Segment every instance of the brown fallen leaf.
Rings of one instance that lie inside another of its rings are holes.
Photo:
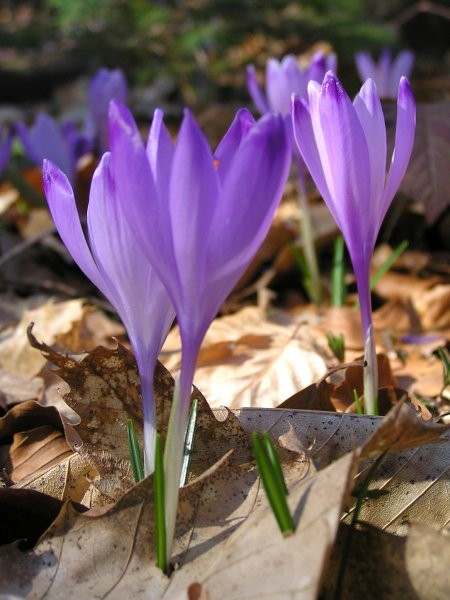
[[[40,353],[30,346],[27,335],[27,328],[33,320],[36,324],[35,332],[40,336],[45,336],[49,343],[53,343],[59,335],[63,334],[72,328],[73,323],[81,319],[83,314],[82,300],[73,300],[57,303],[51,299],[46,302],[41,306],[32,310],[26,310],[23,314],[20,322],[5,335],[0,343],[0,364],[2,368],[13,374],[22,374],[30,378],[37,375],[45,364],[45,360]]]
[[[282,317],[277,314],[277,320],[268,318],[256,307],[247,307],[232,315],[216,319],[206,334],[198,360],[195,378],[195,382],[205,396],[212,407],[225,405],[231,408],[246,406],[275,407],[283,399],[310,384],[325,373],[326,367],[323,355],[319,351],[305,321],[292,319],[286,314]],[[179,367],[180,343],[176,329],[169,336],[163,350],[163,363],[174,374]]]
[[[0,451],[2,458],[3,471],[14,484],[29,476],[45,470],[73,453],[66,441],[65,428],[58,412],[52,407],[43,408],[33,401],[27,401],[13,407],[0,421]]]
[[[152,502],[151,480],[147,479],[133,488],[114,506],[104,511],[89,511],[81,515],[66,503],[53,524],[35,548],[27,553],[22,553],[13,545],[0,548],[0,557],[5,574],[0,582],[0,592],[28,597],[54,599],[63,597],[68,587],[82,599],[107,595],[112,600],[118,600],[129,596],[149,600],[176,597],[186,591],[193,580],[198,582],[211,599],[240,599],[250,593],[257,597],[264,593],[276,597],[277,593],[296,593],[307,599],[316,598],[339,521],[342,505],[348,492],[354,465],[354,455],[349,454],[330,467],[293,485],[289,497],[297,532],[285,540],[280,534],[270,509],[262,499],[253,467],[242,469],[229,465],[226,458],[194,482],[181,490],[177,538],[174,556],[181,566],[168,580],[154,564]],[[267,565],[271,565],[271,578],[261,577],[261,572],[267,572]]]
[[[448,596],[448,564],[444,558],[449,554],[450,538],[426,526],[412,525],[406,537],[394,535],[362,523],[353,533],[353,542],[347,552],[347,562],[340,600],[361,600],[362,598],[382,600],[404,599],[419,600],[446,600]],[[342,525],[337,536],[337,542],[331,555],[330,566],[326,574],[325,583],[320,597],[324,600],[334,600],[339,572],[341,568],[345,544],[349,534],[349,526]]]

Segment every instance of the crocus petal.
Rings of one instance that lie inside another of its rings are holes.
[[[246,70],[247,76],[246,80],[249,93],[252,100],[260,114],[264,114],[270,111],[270,109],[265,97],[257,80],[256,75],[255,69],[253,65],[248,65]]]
[[[401,51],[397,56],[393,62],[391,68],[389,85],[390,97],[394,98],[397,93],[399,83],[402,76],[409,78],[411,73],[414,61],[414,54],[409,51]]]
[[[283,115],[289,114],[290,110],[290,99],[291,91],[288,79],[279,62],[274,59],[269,59],[266,66],[266,87],[269,104],[272,110]]]
[[[339,223],[339,216],[330,193],[325,177],[320,155],[319,154],[315,136],[312,126],[310,111],[307,102],[299,96],[294,96],[292,100],[292,114],[294,137],[303,159],[320,193],[327,205],[334,219]]]
[[[242,142],[235,156],[224,182],[214,219],[210,227],[211,244],[208,254],[208,270],[216,280],[227,277],[228,281],[223,284],[229,287],[235,284],[238,277],[262,242],[267,232],[280,199],[286,181],[291,160],[290,139],[284,118],[279,115],[265,115],[251,130]],[[221,297],[226,297],[228,290]]]
[[[281,62],[281,68],[284,73],[287,82],[288,92],[287,99],[290,100],[291,93],[295,93],[303,95],[306,93],[307,79],[306,72],[302,71],[300,68],[296,58],[294,55],[286,55]],[[289,114],[288,104],[286,107],[282,114]]]
[[[169,179],[172,165],[174,150],[170,135],[163,121],[163,112],[159,109],[154,110],[153,118],[149,133],[146,149],[154,180],[161,194]]]
[[[368,53],[364,52],[360,52],[355,55],[355,59],[357,70],[361,80],[364,81],[370,78],[374,79],[376,74],[376,67],[374,62],[372,58]]]
[[[355,98],[353,103],[360,122],[363,128],[366,140],[369,154],[371,187],[372,201],[368,207],[367,221],[376,229],[378,224],[378,216],[381,198],[383,194],[386,168],[386,129],[384,117],[376,86],[372,79],[368,79],[364,84]]]
[[[206,256],[204,245],[205,236],[209,235],[209,227],[217,204],[219,187],[219,178],[213,164],[214,160],[207,141],[195,122],[189,110],[186,109],[178,137],[173,160],[170,184],[169,209],[171,218],[173,245],[178,267],[179,284],[176,288],[183,293],[175,298],[169,288],[178,316],[193,300],[186,301],[186,294],[197,296],[197,291],[201,287]]]
[[[56,121],[47,115],[42,113],[38,116],[34,125],[29,130],[21,124],[18,124],[17,130],[28,157],[34,162],[40,166],[44,159],[48,159],[55,163],[66,175],[71,183],[73,182],[75,174],[75,158],[71,156],[69,145],[61,133]]]
[[[78,266],[93,283],[107,296],[109,289],[98,270],[84,235],[77,210],[72,188],[65,174],[51,161],[44,160],[43,167],[43,176],[44,188],[50,211],[60,236]]]
[[[382,52],[376,68],[377,72],[376,78],[374,78],[377,83],[378,91],[381,97],[386,98],[390,97],[390,77],[392,60],[390,50],[385,48]]]
[[[379,227],[394,196],[398,188],[406,170],[411,154],[414,142],[416,118],[416,107],[413,94],[409,83],[406,77],[402,77],[398,88],[397,111],[395,145],[385,187],[380,209],[378,227]]]
[[[110,126],[109,137],[110,141],[112,166],[117,187],[118,196],[121,202],[125,203],[124,212],[133,231],[155,268],[173,273],[176,269],[171,248],[170,221],[170,215],[166,205],[168,201],[167,197],[160,198],[155,184],[146,150],[135,122],[127,107],[111,100],[110,109]],[[148,214],[148,219],[142,216]]]
[[[221,180],[230,171],[230,166],[243,139],[255,124],[255,120],[248,110],[244,108],[237,111],[236,115],[231,125],[221,141],[214,154],[214,165],[218,173]]]
[[[361,221],[359,213],[371,204],[371,185],[369,155],[365,135],[351,102],[337,77],[330,71],[325,77],[317,104],[311,106],[312,123],[328,187],[333,198],[336,211],[340,214],[339,225],[346,239],[351,240],[366,239],[366,231],[370,226],[367,220]]]
[[[113,99],[124,104],[127,102],[128,90],[127,82],[124,73],[119,69],[110,70],[105,68],[101,68],[92,79],[89,89],[89,104],[94,126],[99,140],[99,147],[101,154],[109,149],[109,129],[108,122],[109,102]]]

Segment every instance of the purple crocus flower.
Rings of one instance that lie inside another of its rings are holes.
[[[12,133],[10,128],[6,126],[0,124],[0,176],[8,164],[11,152],[12,138]]]
[[[413,66],[414,58],[414,54],[409,51],[401,51],[393,61],[390,51],[384,48],[377,64],[373,59],[369,53],[365,52],[356,53],[355,58],[357,70],[362,82],[370,78],[376,83],[378,93],[381,98],[391,99],[396,99],[399,82],[402,76],[409,78]]]
[[[97,72],[92,79],[89,88],[89,98],[90,118],[89,127],[92,137],[97,136],[98,140],[100,153],[106,152],[109,148],[108,135],[109,122],[108,115],[110,101],[113,99],[125,104],[128,96],[128,85],[124,74],[121,69],[111,69],[101,68]]]
[[[174,310],[163,285],[138,245],[123,213],[124,205],[118,198],[116,177],[111,167],[111,156],[107,152],[103,157],[93,176],[87,214],[87,240],[81,226],[72,189],[67,177],[55,164],[44,160],[43,175],[45,192],[51,213],[59,234],[76,263],[85,274],[109,300],[119,315],[127,331],[135,356],[140,376],[144,419],[144,460],[146,474],[150,474],[154,467],[154,451],[156,427],[155,408],[153,398],[153,374],[159,352],[174,318]]]
[[[40,166],[45,158],[55,163],[65,174],[73,185],[75,178],[77,160],[90,151],[90,143],[88,139],[77,131],[75,125],[71,122],[63,123],[60,127],[54,119],[45,113],[40,113],[32,127],[28,128],[21,122],[17,123],[17,132],[27,155],[30,160]]]
[[[291,97],[293,93],[307,98],[307,85],[310,80],[321,82],[327,70],[336,70],[336,54],[326,56],[320,52],[314,55],[309,65],[305,68],[301,68],[296,57],[292,55],[287,55],[280,61],[273,58],[269,59],[266,65],[266,97],[257,81],[254,65],[247,65],[247,86],[251,97],[257,109],[262,115],[271,111],[290,116],[291,108]]]
[[[130,225],[140,242],[144,252],[164,283],[175,307],[182,341],[182,365],[174,396],[164,456],[166,493],[166,527],[169,553],[174,532],[184,437],[188,416],[195,365],[202,340],[211,322],[265,237],[280,199],[288,173],[291,155],[291,146],[285,121],[280,115],[267,115],[256,123],[247,110],[240,110],[214,155],[189,110],[185,111],[176,146],[172,144],[160,110],[155,111],[146,149],[142,143],[136,124],[126,107],[112,102],[110,138],[113,165],[120,197],[127,203],[126,212]]]
[[[398,90],[395,146],[387,174],[386,169],[387,151],[385,122],[375,83],[370,79],[366,81],[352,104],[336,75],[328,71],[321,86],[313,81],[308,86],[309,103],[298,97],[293,98],[293,123],[295,140],[316,185],[340,229],[346,242],[354,269],[360,301],[366,363],[364,387],[364,395],[366,412],[376,412],[377,380],[376,361],[372,321],[369,281],[371,257],[382,221],[405,172],[413,146],[415,127],[415,103],[408,80],[402,76]]]
[[[309,65],[305,68],[301,68],[296,57],[292,55],[285,56],[281,61],[271,58],[266,65],[266,97],[257,82],[254,65],[247,66],[247,86],[251,97],[256,107],[261,114],[265,114],[271,111],[279,113],[285,117],[289,125],[289,129],[292,130],[291,117],[291,98],[293,94],[307,99],[307,88],[309,81],[321,82],[327,71],[336,69],[337,59],[335,53],[327,56],[318,51],[313,57]],[[303,245],[303,250],[309,272],[310,284],[308,289],[311,299],[316,305],[320,305],[322,300],[322,287],[318,261],[314,242],[313,229],[308,200],[306,185],[306,172],[304,164],[291,135],[294,162],[297,170],[297,178],[298,198],[301,215],[301,234]]]

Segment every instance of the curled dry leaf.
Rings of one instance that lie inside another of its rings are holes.
[[[137,435],[141,438],[142,424],[142,407],[138,374],[132,353],[119,344],[113,349],[98,347],[94,351],[78,356],[63,356],[45,344],[39,342],[29,330],[30,344],[42,352],[49,361],[60,368],[55,373],[69,384],[71,390],[64,398],[68,405],[80,415],[80,424],[75,429],[82,443],[82,450],[91,468],[98,471],[99,477],[95,477],[94,487],[110,498],[117,499],[131,483],[127,469],[120,468],[120,484],[114,489],[118,466],[117,461],[129,461],[128,441],[126,427],[127,419],[132,418],[136,425]],[[194,388],[193,397],[199,402],[191,469],[192,475],[199,475],[213,464],[232,447],[234,448],[233,461],[247,461],[252,459],[249,439],[232,413],[221,421],[217,420],[200,392]],[[155,400],[157,408],[157,426],[164,438],[166,433],[175,380],[159,362],[155,374]],[[58,471],[54,469],[52,477],[58,476]],[[80,484],[81,488],[87,484],[84,479]]]
[[[64,426],[58,412],[52,407],[43,408],[32,400],[15,406],[0,420],[0,450],[2,458],[3,471],[14,484],[23,479],[47,469],[70,455],[72,451],[66,441]]]
[[[79,514],[69,503],[65,505],[53,524],[35,548],[27,553],[20,552],[15,545],[0,548],[0,556],[5,574],[0,582],[0,592],[27,598],[54,600],[63,597],[69,587],[80,598],[104,597],[106,593],[113,600],[134,597],[147,600],[179,597],[196,580],[211,600],[221,599],[236,600],[248,596],[299,594],[307,600],[316,598],[353,473],[354,456],[350,453],[323,471],[298,481],[291,486],[289,498],[297,532],[286,540],[279,532],[272,514],[263,497],[254,468],[232,466],[227,456],[201,477],[181,490],[176,542],[174,556],[180,566],[168,580],[155,565],[151,477],[145,480],[127,492],[114,507]],[[263,571],[271,577],[260,577]]]
[[[316,346],[314,338],[307,324],[284,315],[282,324],[266,317],[255,307],[247,307],[232,315],[216,319],[206,334],[198,360],[195,378],[196,385],[202,390],[212,407],[225,405],[231,408],[247,406],[274,407],[287,397],[310,384],[324,374],[326,370],[324,358]],[[178,333],[175,329],[169,336],[164,349],[167,355],[163,357],[164,364],[174,373],[179,367],[180,353],[180,343]]]

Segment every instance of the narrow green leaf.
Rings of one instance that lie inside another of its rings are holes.
[[[370,279],[370,289],[373,290],[375,286],[381,278],[392,266],[399,257],[407,248],[410,243],[406,240],[402,241],[391,253],[379,268],[375,272]]]
[[[363,408],[359,400],[358,394],[356,389],[353,389],[353,394],[355,405],[356,405],[357,413],[361,415],[365,413],[364,412]]]
[[[335,307],[344,306],[346,297],[345,274],[344,251],[344,240],[341,235],[336,238],[334,245],[333,262],[331,278],[331,305]]]
[[[331,332],[327,332],[326,334],[328,345],[330,349],[338,360],[341,362],[345,362],[345,341],[344,337],[342,333],[336,336]]]
[[[163,572],[167,574],[167,560],[166,560],[167,546],[165,516],[165,491],[164,476],[163,453],[161,435],[157,432],[155,446],[155,469],[153,478],[154,494],[155,516],[156,553],[156,564]]]
[[[195,434],[195,430],[198,407],[198,400],[194,399],[191,406],[189,414],[185,437],[183,453],[183,460],[180,481],[180,487],[186,485],[188,478],[189,467],[191,459]]]
[[[436,349],[433,353],[437,355],[441,362],[443,367],[443,384],[446,388],[450,383],[450,356],[446,348],[444,346]]]
[[[268,500],[281,531],[285,535],[294,532],[294,523],[287,504],[285,490],[280,487],[279,480],[274,472],[272,463],[270,459],[266,454],[265,447],[258,433],[254,432],[252,437],[254,454],[255,458]]]
[[[133,478],[136,484],[144,478],[144,471],[141,456],[140,450],[134,427],[132,419],[128,419],[127,422],[128,444],[130,460]]]
[[[266,454],[271,463],[274,475],[277,480],[278,489],[286,495],[288,494],[288,490],[286,485],[279,458],[277,454],[272,440],[267,432],[262,433],[262,440]]]

